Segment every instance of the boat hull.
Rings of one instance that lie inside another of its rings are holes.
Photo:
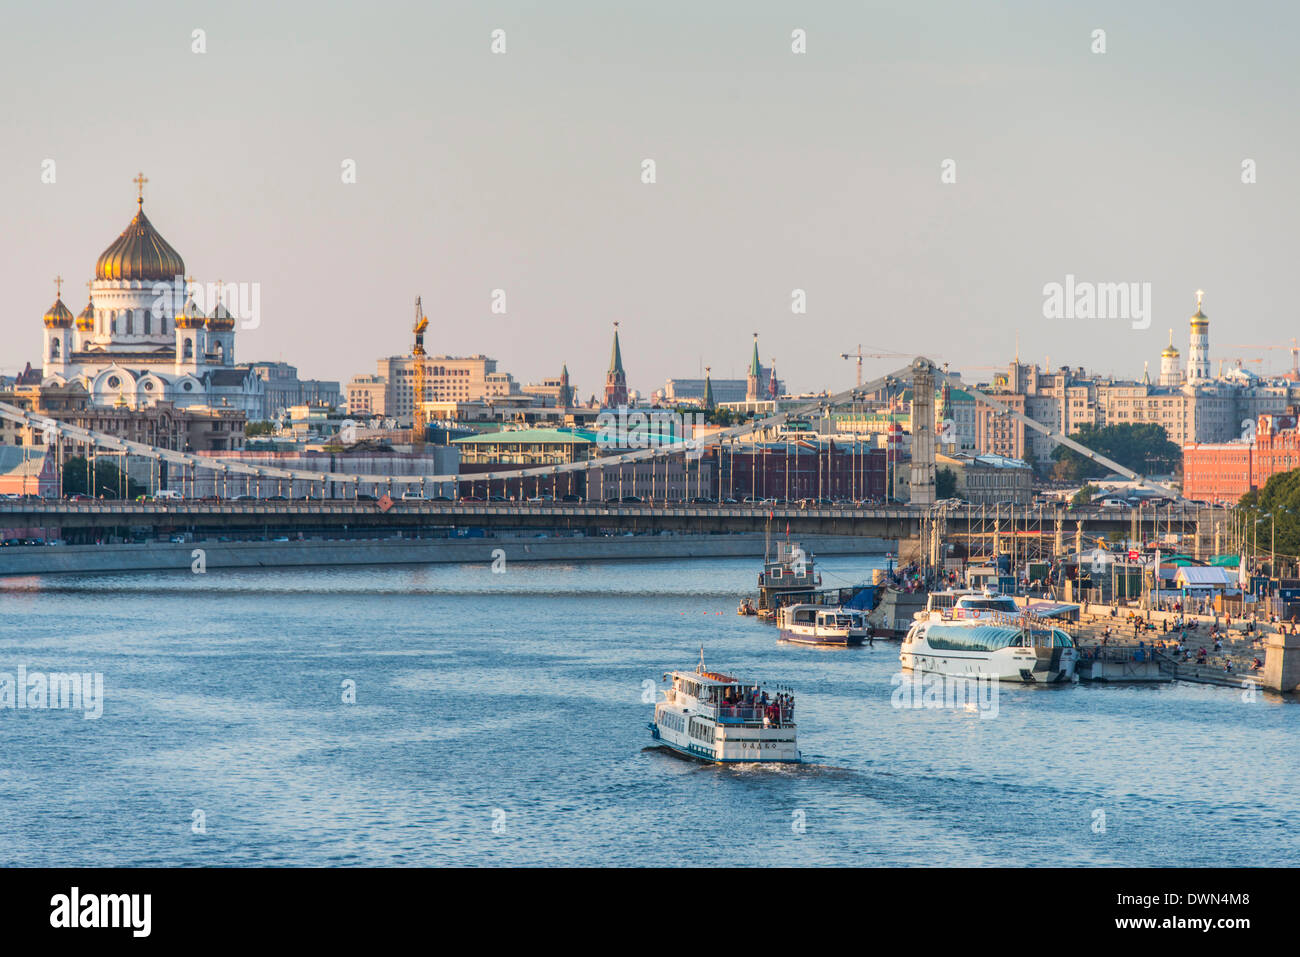
[[[654,720],[649,726],[653,739],[685,756],[709,763],[735,764],[748,763],[801,763],[801,755],[797,746],[794,726],[770,727],[743,725],[715,725],[713,734],[704,738],[695,737]]]
[[[1005,649],[1001,651],[985,653],[964,653],[912,647],[906,643],[900,654],[900,664],[905,670],[961,677],[989,677],[1003,681],[1032,684],[1049,684],[1070,680],[1074,675],[1075,657],[1072,649],[1051,649],[1047,655],[1035,654],[1036,649]]]
[[[804,644],[846,647],[862,645],[866,637],[849,634],[826,634],[808,633],[787,628],[779,628],[779,634],[780,640]]]

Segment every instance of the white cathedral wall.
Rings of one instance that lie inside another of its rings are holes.
[[[165,282],[126,280],[97,280],[92,283],[91,291],[95,306],[96,326],[93,342],[104,345],[167,345],[171,343],[175,316],[184,303],[185,290],[183,278]]]

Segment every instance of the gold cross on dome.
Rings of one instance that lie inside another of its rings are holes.
[[[56,298],[61,299],[61,287],[63,280],[63,276],[59,275],[55,277],[56,289]]]
[[[138,186],[138,203],[142,203],[143,191],[144,186],[148,181],[148,180],[141,171],[132,181]]]
[[[1198,309],[1201,307],[1204,294],[1204,291],[1198,289],[1196,292],[1197,301]]]

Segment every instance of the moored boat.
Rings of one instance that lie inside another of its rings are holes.
[[[765,559],[763,571],[759,574],[757,612],[760,618],[771,619],[782,604],[796,602],[808,596],[821,585],[821,577],[815,572],[813,556],[803,550],[797,542],[777,542],[777,552],[774,559]]]
[[[673,671],[665,673],[664,680],[672,682],[655,706],[654,720],[648,724],[653,737],[674,751],[704,761],[722,763],[771,762],[798,763],[801,759],[797,746],[793,695],[783,689],[767,691],[762,684],[743,681],[730,675],[706,670],[701,652],[701,663],[695,671]]]
[[[777,626],[781,640],[811,644],[848,646],[861,644],[870,634],[862,613],[850,611],[840,608],[811,604],[795,604],[780,607],[777,612]]]
[[[1074,675],[1077,652],[1072,638],[1055,623],[1023,614],[1014,615],[995,611],[981,612],[980,618],[962,617],[951,610],[917,617],[900,648],[900,664],[908,670],[966,677],[980,676],[1029,683],[1050,683],[1068,680]]]

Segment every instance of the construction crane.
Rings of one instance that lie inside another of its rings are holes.
[[[1268,351],[1287,349],[1290,353],[1292,364],[1292,374],[1300,378],[1300,344],[1294,336],[1290,341],[1291,345],[1243,344],[1227,344],[1224,348],[1258,349]],[[1263,361],[1252,359],[1248,361]]]
[[[895,352],[873,353],[863,353],[860,343],[855,353],[842,353],[841,358],[846,360],[851,359],[856,359],[856,386],[860,388],[862,384],[862,363],[864,358],[908,358],[907,354]]]
[[[425,362],[424,333],[428,326],[428,320],[422,311],[421,297],[417,296],[415,303],[414,343],[412,353],[415,360],[413,391],[413,410],[414,440],[418,443],[423,441],[425,432],[425,415],[422,405],[425,400],[426,378],[427,367]]]

